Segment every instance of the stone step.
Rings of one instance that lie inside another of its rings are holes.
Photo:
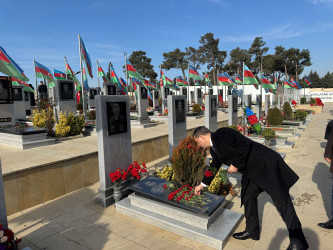
[[[123,214],[160,228],[171,232],[181,236],[201,243],[208,246],[212,247],[216,249],[222,249],[226,243],[232,232],[237,226],[241,220],[243,214],[226,209],[223,210],[222,213],[208,229],[209,230],[202,229],[185,223],[138,207],[131,205],[131,202],[129,198],[125,198],[115,204],[116,208],[116,211]]]
[[[208,229],[214,220],[220,216],[224,209],[223,208],[226,203],[225,201],[220,207],[218,207],[216,211],[210,216],[195,213],[179,208],[157,201],[151,199],[138,196],[133,193],[127,197],[130,199],[131,205],[163,216],[174,219],[187,224],[204,229]]]

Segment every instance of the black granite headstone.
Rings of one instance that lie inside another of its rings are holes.
[[[191,204],[193,205],[183,203],[168,199],[169,194],[173,191],[171,188],[165,188],[162,186],[171,184],[171,182],[154,176],[150,176],[130,186],[129,189],[133,190],[136,195],[148,198],[157,201],[171,205],[197,213],[204,214],[209,216],[220,206],[221,206],[225,198],[208,192],[201,193],[202,199],[206,202],[202,205],[198,204]]]

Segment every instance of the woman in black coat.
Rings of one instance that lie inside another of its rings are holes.
[[[210,166],[218,170],[223,163],[230,166],[228,170],[229,173],[238,172],[242,173],[242,182],[241,201],[244,205],[246,222],[246,228],[244,232],[236,233],[232,237],[241,240],[251,238],[259,241],[260,235],[257,200],[258,195],[264,191],[270,195],[275,205],[285,222],[289,232],[290,242],[288,249],[299,250],[309,248],[303,233],[301,224],[297,216],[289,194],[289,190],[297,181],[298,177],[294,171],[289,167],[278,153],[263,145],[255,142],[249,139],[233,129],[227,128],[222,128],[213,133],[204,127],[200,127],[194,130],[193,136],[200,147],[209,148],[213,159]],[[206,186],[210,184],[214,177],[205,174],[201,184],[195,188],[196,194],[200,194],[201,190]]]

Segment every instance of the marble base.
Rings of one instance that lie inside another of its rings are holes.
[[[155,123],[153,123],[149,120],[131,120],[131,127],[140,128],[145,128],[152,127],[158,125]]]
[[[198,223],[203,218],[197,217],[194,217],[199,215],[197,215],[179,208],[173,208],[176,214],[177,212],[184,213],[192,218],[185,222],[175,219],[180,216],[175,214],[170,217],[163,215],[154,211],[150,207],[144,208],[139,207],[133,204],[130,197],[128,197],[116,203],[116,211],[123,214],[134,218],[163,229],[206,245],[218,249],[223,249],[224,246],[231,233],[237,226],[243,215],[240,213],[225,209],[221,209],[220,215],[212,220],[212,224],[206,230],[193,225],[193,223]],[[168,205],[162,204],[163,207]]]

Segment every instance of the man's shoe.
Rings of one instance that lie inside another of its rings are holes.
[[[304,250],[308,249],[308,246],[305,246],[301,244],[290,244],[287,249],[288,250]]]
[[[259,240],[260,238],[260,234],[255,232],[251,233],[246,231],[242,232],[241,232],[233,234],[233,237],[236,239],[241,240],[245,240],[250,238],[254,240]]]
[[[329,220],[328,222],[324,223],[318,223],[318,227],[319,226],[326,229],[333,229],[333,219]]]

